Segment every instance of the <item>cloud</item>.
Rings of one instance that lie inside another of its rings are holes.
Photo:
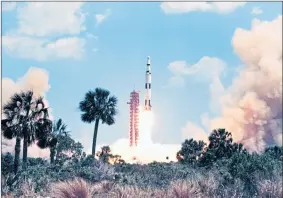
[[[182,136],[184,140],[187,139],[193,138],[195,140],[201,140],[207,143],[208,143],[208,135],[204,130],[202,127],[196,126],[198,125],[191,123],[193,122],[188,121],[186,125],[182,130]]]
[[[228,89],[221,102],[222,108],[222,115],[216,118],[211,121],[211,128],[225,128],[233,134],[234,140],[243,143],[245,147],[251,151],[261,152],[268,145],[277,144],[282,146],[282,15],[271,21],[261,21],[257,19],[253,20],[252,27],[248,30],[240,28],[236,29],[233,36],[232,43],[234,50],[239,56],[245,65],[240,71],[238,76],[234,79],[232,84]]]
[[[45,100],[45,103],[48,107],[48,102],[46,99],[46,94],[49,90],[51,87],[49,83],[49,76],[47,71],[43,69],[34,67],[31,67],[24,76],[15,81],[9,78],[3,78],[2,81],[2,105],[9,101],[10,97],[15,93],[18,92],[32,89],[33,90],[35,95],[38,96],[43,96]],[[49,150],[43,150],[39,149],[36,145],[32,145],[28,150],[28,156],[33,157],[37,157],[42,156],[44,157],[49,156]],[[2,137],[2,152],[9,152],[14,153],[15,139],[11,140],[8,140]],[[52,120],[52,109],[49,109],[50,117]]]
[[[95,15],[96,21],[96,25],[98,25],[102,23],[104,21],[110,16],[111,12],[111,11],[112,10],[108,9],[102,14],[97,14]]]
[[[84,53],[85,43],[85,39],[75,36],[86,29],[84,25],[85,13],[81,12],[82,2],[32,2],[24,4],[17,9],[18,28],[10,30],[3,36],[2,41],[4,51],[8,53],[11,56],[26,59],[33,59],[39,61],[44,61],[52,59],[60,59],[67,58],[80,59]]]
[[[219,109],[220,105],[221,98],[225,90],[223,85],[220,79],[221,74],[224,72],[228,65],[222,60],[216,57],[212,57],[204,56],[196,63],[191,65],[184,61],[174,61],[169,64],[168,69],[172,72],[173,76],[169,80],[169,85],[174,86],[180,86],[185,84],[184,76],[193,76],[196,80],[209,82],[210,93],[211,97],[211,102],[210,106],[211,110],[215,112]]]
[[[71,57],[72,58],[77,59],[81,58],[84,52],[85,42],[84,38],[74,37],[66,37],[58,39],[54,41],[50,41],[46,39],[21,36],[6,35],[2,37],[2,42],[4,50],[12,56],[28,59],[34,59],[39,61],[43,61],[53,59],[67,58]]]
[[[81,10],[82,5],[85,4],[82,2],[32,2],[24,4],[26,5],[19,8],[17,17],[19,25],[17,32],[20,34],[34,36],[47,36],[59,34],[65,34],[74,35],[78,34],[86,29],[84,25],[85,15]]]
[[[17,6],[16,2],[2,2],[2,11],[13,11]]]
[[[230,13],[243,6],[247,3],[244,2],[165,2],[161,3],[161,8],[164,12],[166,14],[179,14],[193,12],[199,11],[204,12],[214,12],[220,14],[226,14]]]
[[[263,13],[262,9],[259,7],[254,7],[251,12],[251,14],[255,15],[259,15]]]
[[[198,77],[202,77],[202,78],[210,80],[220,75],[226,67],[226,63],[220,59],[218,58],[204,56],[196,63],[191,65],[187,63],[185,62],[187,61],[175,61],[169,64],[168,68],[174,75],[181,76],[198,75]]]

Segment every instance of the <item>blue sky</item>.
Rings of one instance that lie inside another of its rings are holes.
[[[75,3],[48,3],[37,6],[37,3],[3,4],[2,17],[2,78],[9,78],[16,82],[26,74],[31,67],[42,68],[48,72],[50,89],[45,93],[55,119],[62,118],[69,127],[74,137],[78,140],[90,142],[82,142],[87,148],[91,143],[94,124],[86,124],[81,121],[78,105],[88,90],[98,87],[106,88],[119,99],[119,114],[116,119],[116,124],[112,126],[99,126],[98,143],[111,143],[120,138],[128,137],[129,108],[127,104],[130,92],[135,88],[141,91],[141,98],[143,102],[146,57],[150,55],[152,66],[152,104],[156,122],[154,127],[153,138],[155,142],[178,144],[182,141],[182,130],[189,122],[195,125],[204,127],[201,119],[206,115],[213,117],[219,115],[221,108],[211,106],[212,95],[210,86],[215,78],[220,79],[223,90],[228,87],[237,74],[237,68],[242,65],[240,58],[235,54],[231,42],[236,28],[250,29],[251,21],[255,18],[262,20],[272,20],[282,13],[282,3],[239,3],[224,6],[214,5],[203,2],[193,4],[188,3],[180,6],[157,2]],[[197,67],[197,72],[193,71],[191,66]],[[184,68],[178,71],[178,67],[183,64]],[[208,57],[199,65],[203,57]]]

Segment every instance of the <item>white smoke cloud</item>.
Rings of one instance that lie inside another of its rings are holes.
[[[164,162],[177,161],[176,154],[181,148],[181,144],[163,144],[152,141],[152,127],[154,124],[154,119],[153,113],[152,111],[148,112],[142,112],[140,118],[140,125],[141,125],[139,133],[139,141],[137,147],[129,147],[129,138],[122,138],[118,140],[111,144],[98,144],[96,150],[99,151],[101,147],[107,145],[111,147],[112,154],[116,155],[120,155],[126,162],[131,163],[139,163],[144,164],[149,163],[155,161],[160,162]],[[90,151],[90,148],[86,148],[84,149]]]
[[[49,80],[49,76],[47,71],[43,69],[34,67],[31,67],[24,76],[15,81],[9,78],[3,78],[2,81],[2,105],[9,101],[10,97],[15,93],[28,90],[33,90],[36,97],[37,96],[43,96],[45,104],[48,106],[48,102],[46,99],[46,94],[49,90],[51,86],[50,87]],[[45,150],[40,149],[34,144],[28,148],[28,156],[31,157],[48,157],[49,155],[49,150],[47,149],[43,149]],[[3,137],[2,138],[2,152],[9,152],[13,153],[14,152],[15,144],[15,139],[11,140],[8,140]],[[52,112],[50,108],[49,109],[50,118],[52,119]]]
[[[231,132],[235,140],[243,143],[245,147],[251,151],[261,152],[266,145],[275,144],[282,145],[282,16],[280,16],[271,21],[261,21],[257,19],[253,20],[251,30],[245,30],[240,28],[236,29],[232,40],[232,44],[236,53],[240,56],[245,65],[241,70],[238,76],[234,79],[232,84],[223,98],[222,105],[222,116],[211,121],[211,128],[225,128]]]
[[[101,144],[97,146],[97,151],[99,151],[100,150],[102,146],[108,145],[110,146],[112,153],[112,154],[119,155],[127,162],[130,163],[139,163],[144,164],[149,163],[154,161],[159,162],[164,162],[177,161],[176,154],[181,148],[181,144],[163,144],[157,143],[143,144],[139,144],[138,147],[130,147],[129,144],[129,139],[125,138],[121,138],[111,144]]]

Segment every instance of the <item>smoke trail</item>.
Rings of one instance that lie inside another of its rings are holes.
[[[282,15],[271,21],[261,21],[257,19],[253,20],[252,26],[250,30],[245,30],[240,28],[236,29],[232,40],[232,44],[235,51],[240,57],[245,64],[245,67],[241,69],[237,78],[233,82],[227,93],[223,98],[222,107],[222,116],[211,121],[211,128],[222,128],[224,127],[232,133],[235,141],[242,142],[247,149],[251,151],[261,152],[268,145],[276,144],[282,146]]]
[[[152,144],[152,130],[154,122],[154,116],[152,111],[142,111],[141,109],[140,113],[139,118],[140,116],[139,133],[139,145],[147,145]],[[142,108],[143,107],[139,108],[142,109]]]

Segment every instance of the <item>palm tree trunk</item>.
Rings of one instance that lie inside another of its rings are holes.
[[[19,138],[18,136],[16,139],[15,151],[14,166],[14,173],[16,174],[18,170],[20,158],[21,141],[21,140],[20,136]]]
[[[25,170],[27,167],[27,156],[28,146],[27,137],[25,134],[24,136],[23,151],[23,169]]]
[[[24,136],[23,151],[23,169],[26,170],[27,166],[27,159],[28,143],[28,137],[27,130],[28,129],[24,128]],[[29,105],[31,105],[31,101],[29,101],[29,104],[28,109],[26,113],[26,118],[28,118],[31,106]]]
[[[55,151],[55,147],[56,146],[50,148],[50,163],[53,164],[54,164]]]
[[[95,124],[94,132],[93,139],[92,151],[92,155],[95,156],[96,144],[97,136],[99,121],[99,119],[96,119]]]

